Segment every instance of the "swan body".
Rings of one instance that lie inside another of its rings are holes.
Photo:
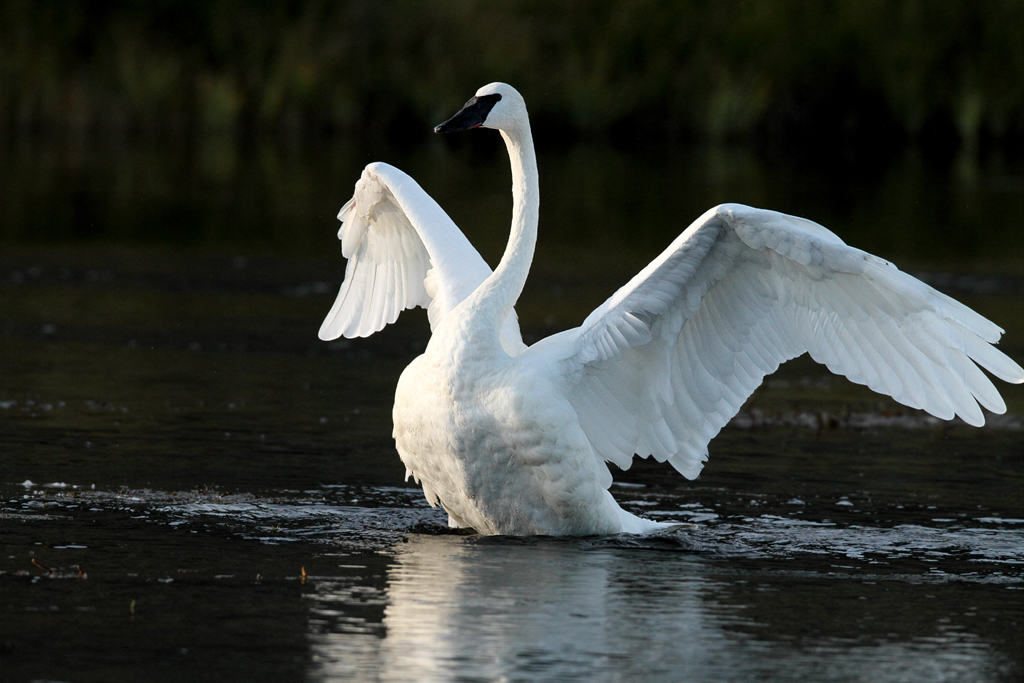
[[[508,84],[492,83],[484,87],[453,117],[434,130],[444,132],[480,127],[497,129],[505,141],[513,169],[513,218],[508,246],[493,272],[441,208],[409,176],[382,162],[368,165],[340,214],[342,250],[348,262],[342,287],[319,332],[322,339],[369,336],[395,320],[404,308],[427,307],[432,334],[426,349],[399,378],[393,414],[396,447],[409,475],[419,481],[430,504],[444,506],[451,526],[472,528],[481,533],[570,535],[650,532],[666,526],[623,511],[608,492],[612,481],[607,462],[628,469],[635,455],[666,461],[687,478],[696,478],[707,458],[707,445],[767,375],[785,361],[806,352],[834,372],[945,420],[957,416],[976,427],[985,423],[980,406],[1003,413],[1006,405],[979,365],[1006,382],[1024,383],[1024,368],[994,347],[1003,331],[986,318],[881,259],[845,244],[837,235],[809,220],[735,204],[717,205],[693,222],[665,251],[575,327],[525,347],[514,311],[532,260],[539,212],[538,174],[524,98]]]

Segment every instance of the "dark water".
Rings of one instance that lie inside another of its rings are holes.
[[[369,156],[356,148],[235,150],[229,143],[144,150],[61,143],[7,147],[0,182],[0,678],[90,680],[229,678],[736,680],[755,678],[869,680],[1020,680],[1024,669],[1024,400],[1021,387],[1001,386],[1010,410],[982,430],[935,421],[847,383],[800,359],[773,376],[711,446],[711,462],[695,483],[646,462],[617,477],[616,497],[635,512],[685,523],[672,533],[643,538],[515,539],[447,533],[444,517],[407,486],[390,438],[390,407],[397,374],[425,343],[425,317],[418,311],[369,340],[323,344],[314,337],[340,276],[333,216]],[[1024,168],[999,160],[931,160],[911,155],[875,161],[769,160],[745,150],[648,150],[634,157],[620,150],[589,147],[553,150],[540,158],[544,189],[541,247],[520,311],[528,339],[575,324],[704,209],[727,198],[817,218],[855,244],[894,260],[1001,323],[1010,355],[1024,359]],[[418,177],[492,259],[501,249],[509,204],[504,160],[487,143],[426,146],[406,155],[380,154]]]

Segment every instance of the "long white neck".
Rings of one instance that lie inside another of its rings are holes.
[[[495,270],[477,289],[471,297],[475,316],[485,317],[485,327],[496,334],[522,292],[534,254],[539,213],[539,180],[534,147],[529,122],[524,115],[521,125],[510,131],[501,130],[511,162],[512,178],[513,213],[509,240],[501,260]]]

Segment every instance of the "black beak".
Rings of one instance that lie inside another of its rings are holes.
[[[447,133],[467,130],[476,128],[483,124],[491,110],[501,98],[501,94],[491,94],[472,98],[453,116],[434,128],[434,133]]]

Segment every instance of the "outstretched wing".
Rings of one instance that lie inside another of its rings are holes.
[[[355,187],[354,195],[342,208],[337,217],[343,222],[338,234],[347,263],[344,280],[334,303],[318,332],[323,340],[369,336],[396,320],[401,311],[418,306],[427,308],[432,330],[460,302],[491,274],[491,269],[441,207],[407,174],[388,164],[376,162],[367,165]],[[511,350],[523,347],[514,313],[502,331],[502,341]]]
[[[572,402],[596,454],[626,469],[634,454],[668,461],[687,478],[696,478],[707,458],[707,444],[736,413],[747,398],[780,363],[806,352],[837,374],[946,420],[956,415],[976,427],[985,422],[978,403],[994,413],[1006,412],[1003,400],[978,365],[1008,382],[1024,382],[1024,369],[994,347],[1003,330],[979,314],[879,258],[847,245],[824,227],[804,219],[738,205],[720,205],[702,215],[655,260],[590,315],[580,327],[539,343],[562,362]]]

